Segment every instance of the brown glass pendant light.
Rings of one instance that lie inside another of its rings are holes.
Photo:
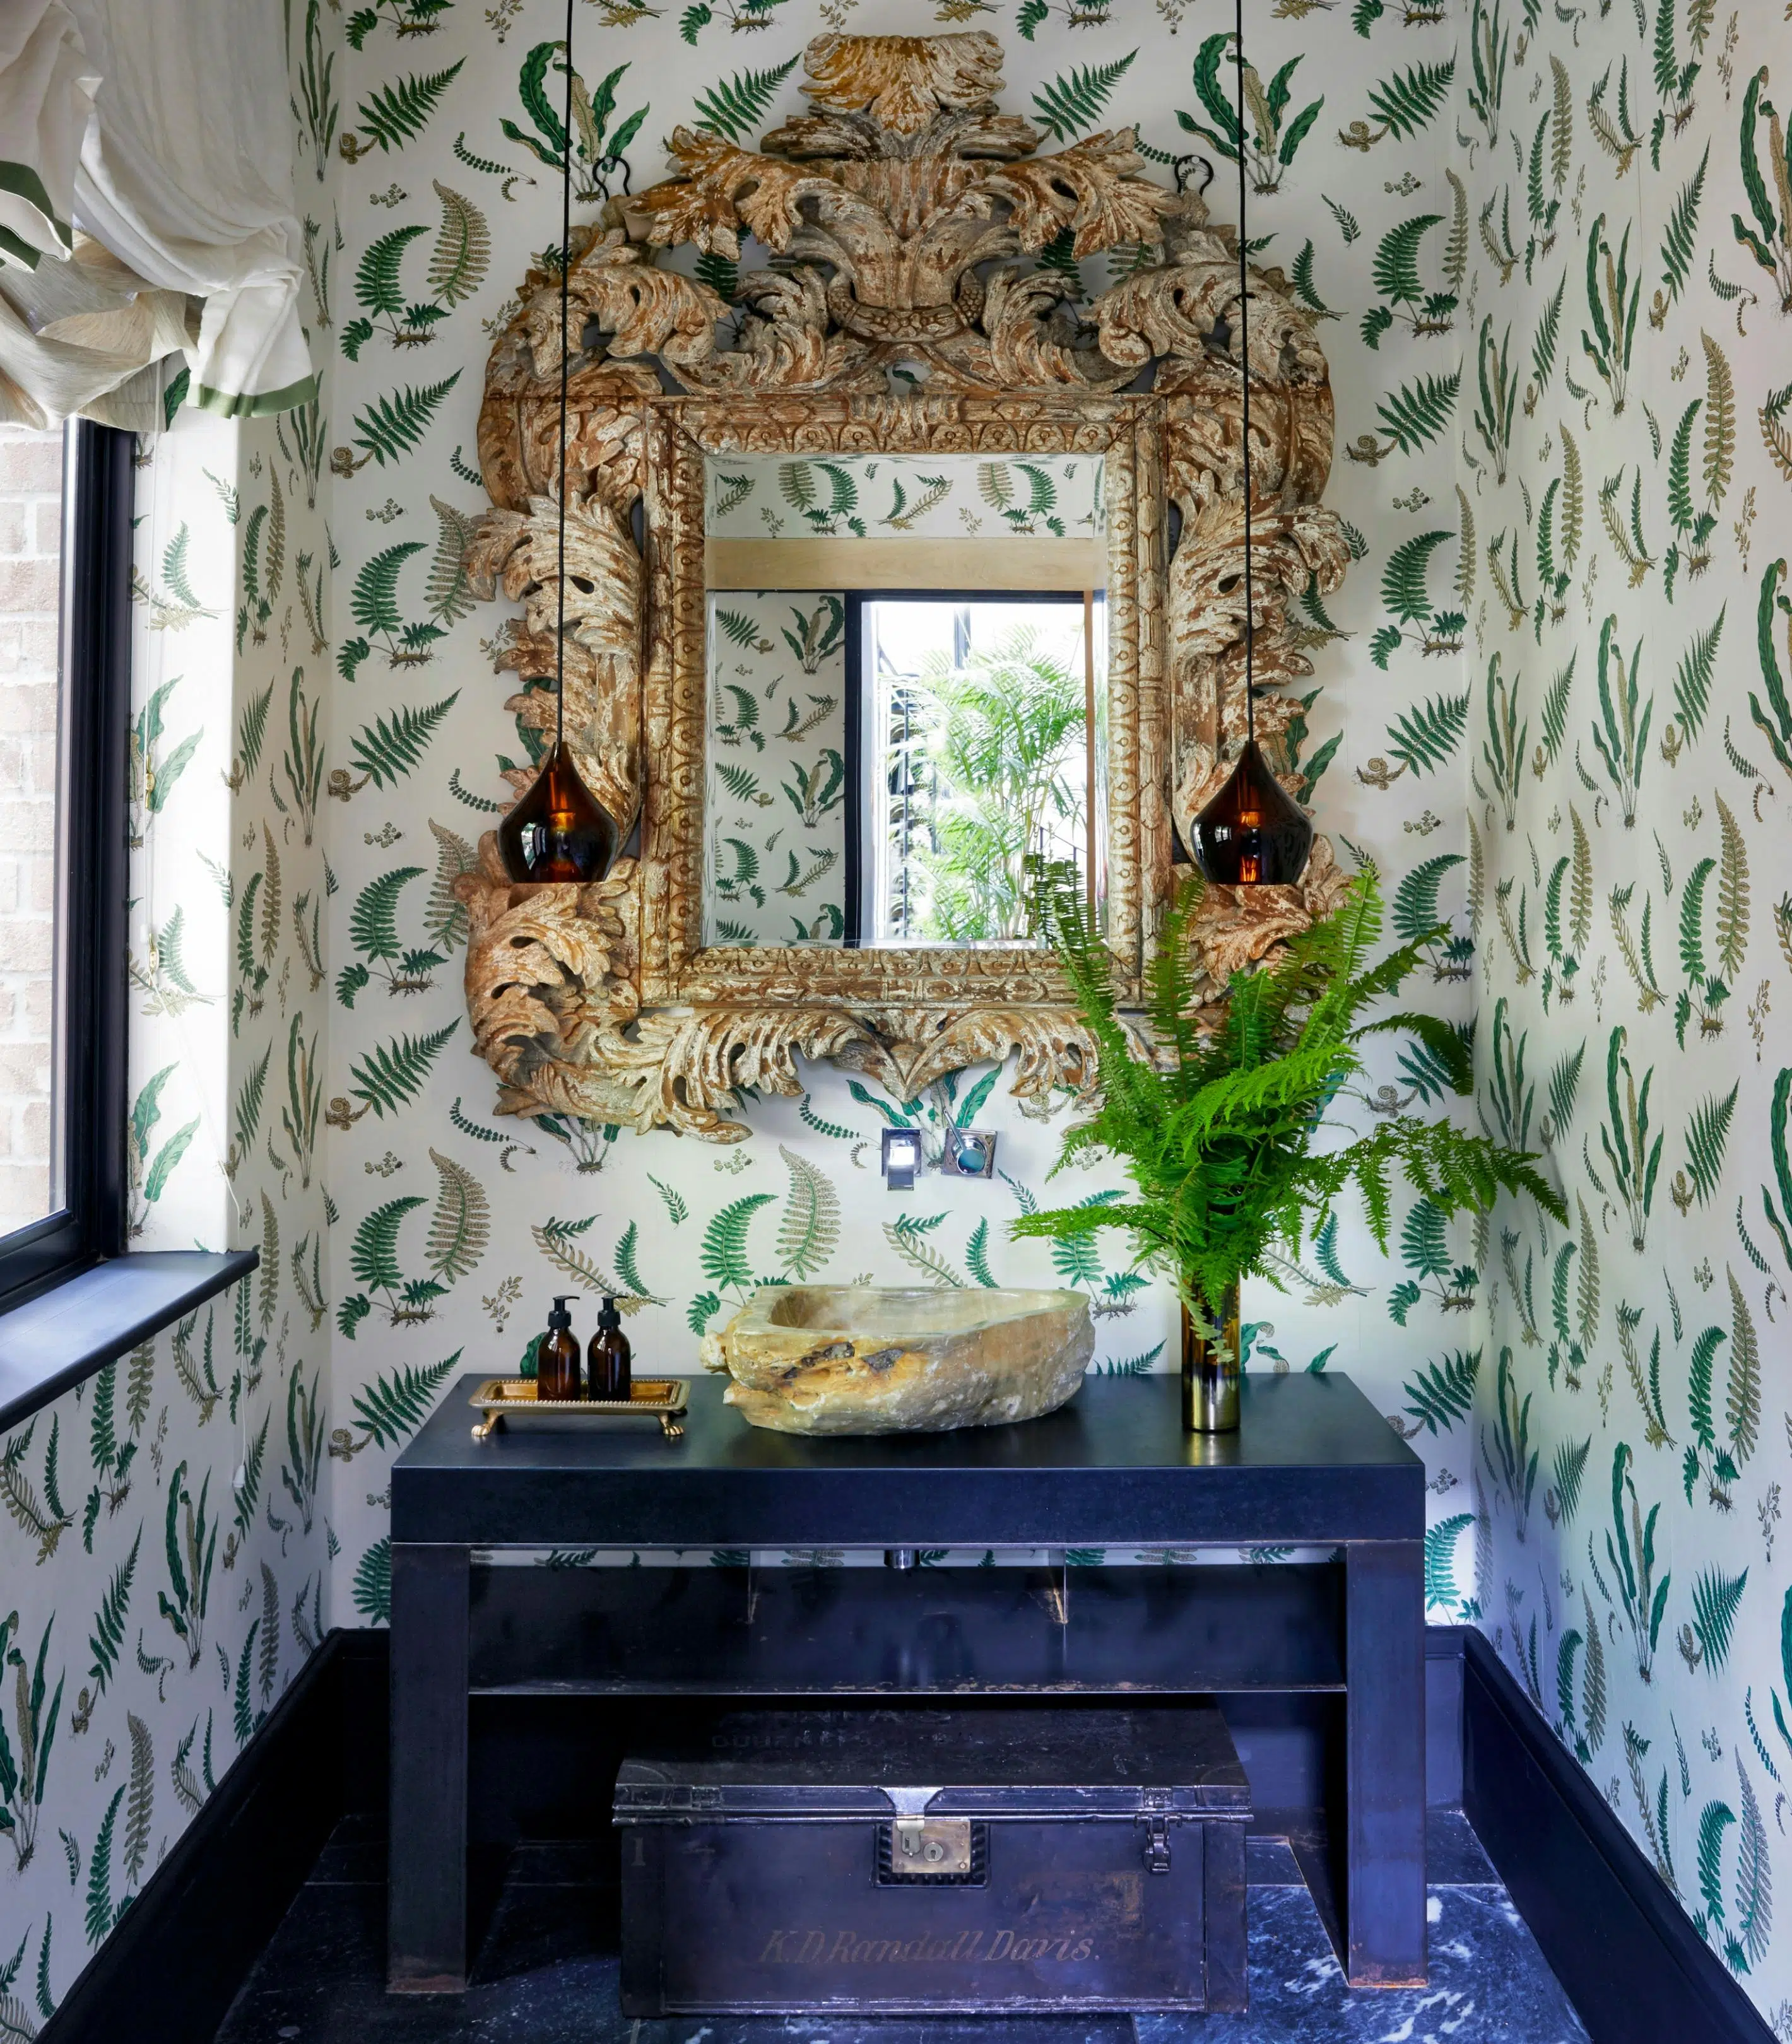
[[[1247,304],[1248,289],[1242,0],[1235,0],[1238,118],[1237,150],[1239,184],[1237,350],[1242,382],[1241,434],[1244,522],[1244,566],[1246,742],[1228,780],[1194,819],[1191,834],[1194,857],[1208,881],[1225,885],[1292,884],[1298,880],[1307,863],[1314,834],[1311,821],[1275,777],[1254,736],[1254,710],[1250,395]]]
[[[567,78],[563,132],[563,228],[560,271],[561,357],[560,385],[556,737],[535,781],[498,824],[498,840],[506,869],[513,882],[585,882],[603,879],[614,863],[619,841],[618,826],[593,796],[578,770],[563,733],[566,551],[566,478],[570,361],[570,223],[573,135],[572,0],[567,0],[565,60]]]

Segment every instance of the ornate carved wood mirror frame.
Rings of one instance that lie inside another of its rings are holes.
[[[996,111],[1001,49],[986,33],[932,38],[818,36],[806,53],[811,111],[765,137],[759,152],[679,128],[671,146],[679,174],[575,232],[567,490],[566,730],[589,784],[640,844],[601,884],[528,886],[507,880],[490,833],[458,890],[471,912],[467,986],[476,1047],[501,1079],[500,1108],[738,1140],[737,1089],[799,1093],[796,1057],[833,1058],[908,1097],[948,1071],[1016,1051],[1017,1093],[1090,1084],[1094,1053],[1048,957],[1026,949],[701,947],[707,686],[703,515],[706,454],[1098,453],[1106,468],[1109,647],[1107,936],[1132,994],[1172,884],[1173,844],[1225,772],[1220,740],[1241,731],[1244,636],[1236,243],[1194,194],[1152,180],[1130,130],[1091,135],[1047,157],[1030,123]],[[1290,598],[1340,585],[1349,555],[1340,522],[1318,503],[1330,469],[1333,417],[1325,356],[1279,272],[1254,271],[1250,327],[1258,734],[1292,790],[1303,795],[1304,705],[1286,686],[1312,672]],[[489,363],[479,447],[493,509],[467,555],[472,587],[524,605],[496,640],[495,663],[524,682],[508,703],[525,728],[551,729],[555,647],[559,278],[535,269]],[[1209,989],[1332,905],[1342,885],[1323,837],[1299,889],[1212,889],[1194,933]],[[772,252],[775,265],[741,275],[733,299],[655,259],[663,248],[736,263],[745,234]],[[1053,244],[1080,259],[1110,252],[1118,279],[1087,305],[1064,271],[1028,263]]]

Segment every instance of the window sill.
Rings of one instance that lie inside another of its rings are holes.
[[[0,1433],[5,1432],[259,1266],[258,1251],[240,1251],[220,1254],[185,1251],[129,1254],[103,1262],[0,1315]]]

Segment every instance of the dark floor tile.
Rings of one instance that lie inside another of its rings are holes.
[[[1303,1879],[1286,1838],[1252,1835],[1246,1841],[1246,1879],[1248,1885],[1298,1886]]]
[[[606,1841],[587,1840],[519,1842],[511,1852],[506,1879],[510,1884],[598,1885],[613,1884],[617,1877],[615,1848]]]
[[[333,1829],[307,1878],[312,1883],[384,1883],[386,1875],[386,1828],[383,1819],[375,1820],[359,1813],[342,1817]]]
[[[580,1914],[576,1889],[507,1888],[466,1994],[458,1997],[390,1996],[383,1992],[384,1897],[381,1888],[336,1885],[303,1890],[219,2032],[217,2044],[693,2044],[700,2034],[705,2044],[1133,2044],[1130,2018],[1119,2017],[871,2021],[820,2015],[755,2019],[710,2017],[635,2022],[620,2015],[616,1958],[592,1950],[591,1908]]]
[[[511,1881],[500,1895],[474,1964],[471,1977],[475,1986],[494,1984],[567,1963],[613,1957],[620,1945],[616,1894],[611,1890],[569,1884],[524,1884]]]
[[[1380,2044],[1390,2038],[1416,2044],[1585,2044],[1586,2034],[1529,1933],[1502,1895],[1490,1897],[1476,1888],[1434,1890],[1430,1896],[1429,1984],[1421,1988],[1352,1992],[1348,1988],[1309,1896],[1301,1888],[1263,1888],[1251,1892],[1250,2010],[1247,2015],[1199,2016],[1142,2014],[1133,2019],[1138,2044]]]
[[[1498,1888],[1499,1878],[1479,1841],[1460,1810],[1433,1809],[1427,1811],[1427,1881],[1432,1887],[1478,1885]]]

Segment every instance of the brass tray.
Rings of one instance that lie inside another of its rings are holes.
[[[500,1429],[513,1427],[548,1431],[656,1421],[666,1439],[682,1438],[689,1387],[684,1378],[634,1380],[628,1400],[544,1400],[537,1398],[536,1380],[516,1377],[493,1377],[479,1384],[469,1401],[485,1416],[471,1430],[475,1439],[485,1439]]]

